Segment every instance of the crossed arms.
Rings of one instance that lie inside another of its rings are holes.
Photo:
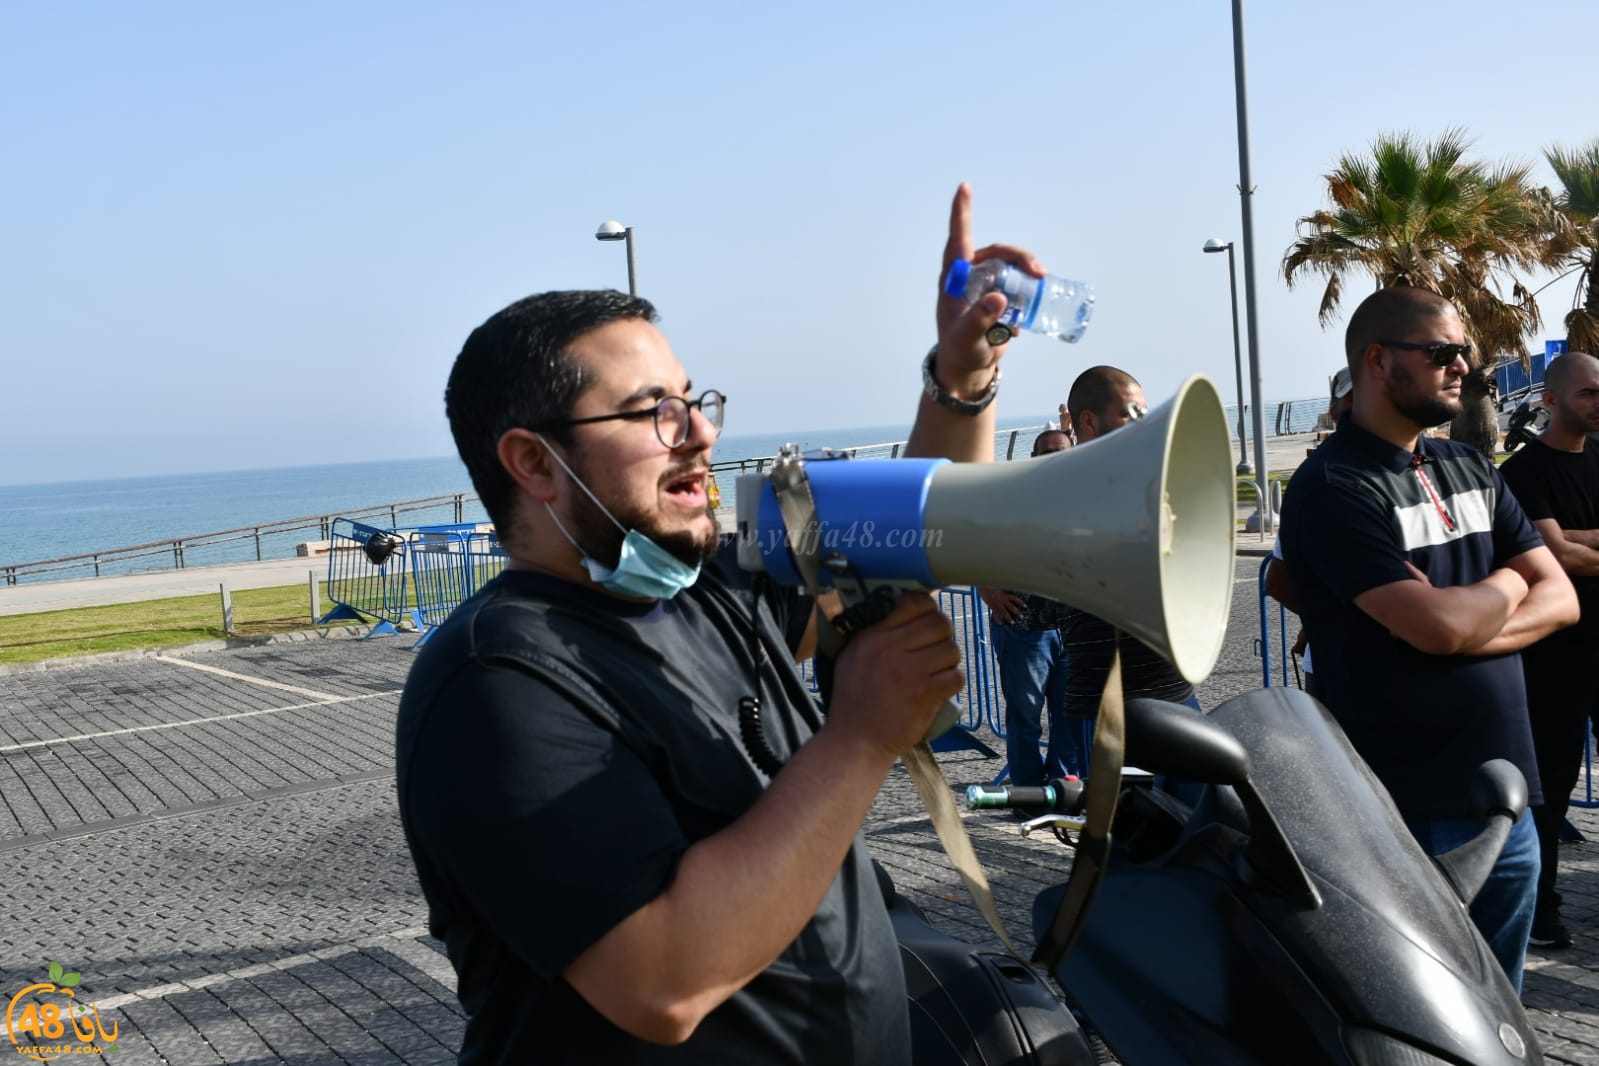
[[[1578,620],[1578,605],[1574,588],[1549,548],[1537,547],[1513,557],[1483,580],[1470,585],[1434,588],[1423,572],[1406,562],[1413,578],[1379,586],[1357,596],[1353,603],[1397,638],[1428,654],[1489,656],[1517,651]]]

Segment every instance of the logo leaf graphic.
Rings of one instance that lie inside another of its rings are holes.
[[[51,961],[48,965],[49,975],[51,982],[60,982],[64,972],[60,964]]]
[[[74,987],[78,985],[81,980],[81,972],[66,972],[59,980],[59,984],[65,987]]]
[[[101,1049],[105,1052],[115,1051],[118,1050],[118,1045],[112,1044]]]

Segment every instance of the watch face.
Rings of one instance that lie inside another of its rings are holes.
[[[1003,324],[997,324],[989,328],[985,336],[988,344],[995,347],[1006,344],[1013,338],[1014,334],[1008,326]]]

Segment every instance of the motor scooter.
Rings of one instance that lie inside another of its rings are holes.
[[[1518,997],[1472,923],[1467,910],[1526,805],[1526,786],[1518,769],[1501,759],[1483,765],[1470,785],[1470,806],[1485,827],[1470,843],[1431,859],[1415,843],[1383,789],[1322,706],[1299,690],[1272,687],[1237,697],[1204,714],[1162,701],[1132,700],[1125,708],[1127,762],[1184,784],[1171,790],[1134,783],[1121,788],[1105,863],[1075,862],[1072,875],[1103,879],[1085,892],[1058,885],[1040,894],[1033,909],[1035,942],[1049,946],[1053,930],[1068,929],[1069,949],[1048,968],[1064,1001],[1035,972],[1003,954],[978,950],[935,931],[912,905],[885,887],[905,963],[918,1065],[961,1066],[1095,1063],[1086,1026],[1125,1064],[1328,1063],[1348,1066],[1541,1063],[1542,1056]],[[1081,781],[1056,781],[1037,789],[969,789],[968,805],[1024,807],[1038,813],[1023,829],[1069,831],[1082,824],[1086,792]]]

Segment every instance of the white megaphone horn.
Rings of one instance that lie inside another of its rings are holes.
[[[942,459],[804,460],[804,473],[814,505],[815,519],[805,528],[788,529],[769,474],[738,478],[739,562],[745,569],[764,569],[783,584],[804,584],[794,554],[814,551],[847,601],[852,591],[880,585],[975,585],[1043,595],[1094,614],[1149,645],[1192,683],[1207,677],[1220,653],[1233,596],[1236,508],[1230,438],[1220,395],[1207,377],[1187,379],[1172,399],[1103,438],[1054,455],[1000,464],[954,463]]]

